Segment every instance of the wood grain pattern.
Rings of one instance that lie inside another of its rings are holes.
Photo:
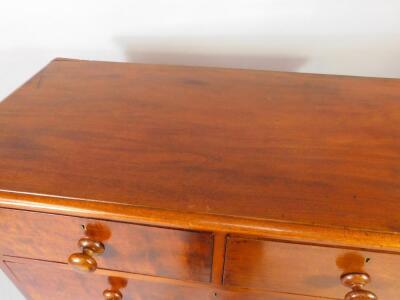
[[[399,261],[400,243],[400,80],[222,69],[93,62],[57,59],[0,104],[0,254],[5,255],[6,271],[32,299],[100,299],[104,290],[112,288],[108,279],[111,275],[126,280],[127,286],[120,287],[126,299],[178,299],[281,300],[342,299],[348,290],[340,284],[340,276],[345,273],[367,272],[373,281],[367,287],[382,299],[399,299],[396,265]],[[97,257],[98,267],[95,273],[86,275],[72,272],[70,266],[63,264],[71,253],[78,252],[77,241],[85,236],[106,246],[105,255]]]
[[[61,265],[17,260],[10,258],[6,258],[5,266],[14,274],[18,286],[23,286],[28,300],[67,300],[74,299],[97,300],[102,298],[103,290],[109,287],[109,277],[105,271],[103,274],[85,274],[73,272]],[[126,287],[119,289],[126,300],[222,300],[325,300],[322,298],[312,298],[304,296],[279,293],[271,293],[233,289],[224,289],[202,285],[195,287],[181,283],[168,283],[161,281],[155,281],[150,278],[135,279],[127,278]]]
[[[50,196],[0,191],[0,207],[52,213],[112,220],[183,229],[188,229],[200,231],[210,231],[222,234],[226,232],[260,237],[275,238],[296,241],[312,241],[329,245],[337,245],[361,247],[399,251],[400,247],[400,236],[395,232],[372,231],[339,227],[304,224],[261,219],[252,219],[240,217],[194,213],[184,213],[176,211],[133,206],[128,206],[101,202]]]
[[[0,230],[2,237],[0,242],[2,254],[58,262],[67,262],[68,257],[73,253],[81,251],[77,244],[78,240],[85,236],[82,225],[96,224],[98,228],[104,228],[91,234],[92,238],[103,241],[106,250],[104,254],[95,258],[99,268],[103,268],[143,274],[162,276],[179,279],[210,282],[211,276],[213,241],[211,233],[204,233],[169,229],[106,221],[29,212],[4,209],[0,209]]]
[[[236,237],[228,238],[224,281],[225,285],[287,292],[322,297],[343,299],[350,290],[341,284],[341,275],[346,273],[359,272],[366,273],[371,276],[371,282],[365,288],[376,294],[379,299],[398,299],[400,295],[400,280],[397,275],[400,258],[399,254],[365,251],[358,249],[353,249],[326,247],[315,245],[307,245]]]
[[[398,213],[400,209],[400,80],[219,69],[56,60],[0,105],[0,189],[89,199],[169,210],[278,220],[288,222],[357,228],[368,230],[398,232],[400,228]]]

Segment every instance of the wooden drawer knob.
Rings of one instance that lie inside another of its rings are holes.
[[[105,246],[101,242],[86,238],[79,239],[78,246],[83,249],[81,253],[75,253],[71,255],[68,259],[68,263],[76,269],[80,271],[89,272],[94,272],[97,268],[97,263],[93,256],[97,255],[101,255],[105,250]]]
[[[123,298],[122,294],[121,292],[117,290],[118,291],[108,289],[104,291],[103,294],[105,300],[122,300]]]
[[[348,273],[342,275],[341,278],[343,285],[352,289],[353,290],[346,294],[344,300],[378,300],[377,296],[373,293],[367,290],[362,289],[370,282],[370,276],[365,273]]]

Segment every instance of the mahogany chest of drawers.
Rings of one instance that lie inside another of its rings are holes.
[[[400,124],[400,80],[241,70],[95,62],[63,59],[56,59],[0,104],[0,241],[1,267],[28,299],[189,300],[233,300],[400,299]]]

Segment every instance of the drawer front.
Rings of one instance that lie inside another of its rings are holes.
[[[213,239],[213,235],[209,233],[196,232],[162,228],[123,223],[73,217],[7,209],[0,209],[0,230],[2,237],[0,244],[2,253],[6,255],[59,262],[66,262],[70,254],[81,251],[77,245],[78,240],[84,237],[85,233],[93,239],[103,241],[105,248],[104,254],[95,258],[100,268],[186,280],[209,282],[211,275]]]
[[[236,237],[229,237],[227,243],[227,249],[224,276],[224,285],[286,292],[321,297],[344,299],[345,294],[352,291],[341,284],[340,277],[344,273],[361,272],[369,274],[372,281],[364,288],[374,293],[381,299],[400,299],[400,279],[399,275],[400,259],[399,254],[384,253],[311,245],[300,244]]]
[[[28,299],[35,300],[67,300],[76,299],[95,300],[102,299],[103,290],[112,289],[119,291],[125,300],[137,300],[141,299],[152,300],[263,300],[312,300],[316,298],[297,295],[291,295],[276,293],[268,293],[254,292],[246,290],[240,291],[215,288],[205,285],[156,279],[148,276],[142,276],[142,278],[135,278],[124,277],[122,273],[117,274],[120,277],[113,277],[110,273],[112,272],[100,270],[93,274],[87,274],[74,272],[64,265],[51,263],[39,262],[18,259],[13,261],[13,258],[5,258],[3,267],[13,274],[16,283],[26,295]]]

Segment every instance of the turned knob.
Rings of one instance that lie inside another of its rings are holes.
[[[97,268],[97,263],[93,256],[100,255],[105,252],[105,246],[101,242],[86,238],[79,239],[78,246],[83,249],[81,253],[75,253],[71,255],[68,259],[68,263],[76,269],[80,271],[89,272],[94,272]]]
[[[365,273],[348,273],[341,276],[341,280],[344,286],[353,289],[348,293],[346,294],[344,300],[378,300],[377,296],[373,293],[367,290],[362,289],[371,281],[369,275]]]
[[[108,289],[104,291],[103,294],[105,300],[122,300],[123,297],[121,292],[117,290],[112,290]]]

